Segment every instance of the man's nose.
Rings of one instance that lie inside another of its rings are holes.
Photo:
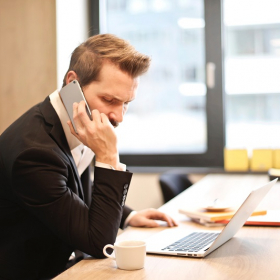
[[[109,119],[113,119],[115,122],[120,123],[123,121],[124,112],[124,108],[123,106],[119,106],[116,108],[111,112],[110,111],[109,118]]]

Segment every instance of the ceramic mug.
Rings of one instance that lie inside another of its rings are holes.
[[[146,242],[142,241],[131,240],[127,241],[122,241],[114,243],[114,245],[108,244],[104,246],[103,251],[103,252],[106,257],[114,259],[116,261],[118,268],[125,270],[135,270],[140,269],[144,267],[144,265],[146,254]],[[106,250],[109,248],[113,249],[115,253],[115,258],[113,255],[109,255]]]

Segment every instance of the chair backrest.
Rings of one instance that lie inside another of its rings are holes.
[[[180,173],[167,173],[160,174],[159,181],[165,203],[173,198],[192,185],[192,183],[188,178],[186,174]]]

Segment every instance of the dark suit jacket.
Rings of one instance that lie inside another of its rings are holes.
[[[113,244],[117,234],[118,228],[122,226],[131,209],[122,206],[124,191],[129,186],[132,175],[130,172],[124,172],[96,167],[94,171],[94,187],[89,179],[90,169],[86,170],[80,179],[59,119],[47,96],[45,101],[33,107],[12,124],[0,137],[0,279],[40,279],[46,277],[52,277],[63,270],[73,249],[78,249],[96,258],[104,257],[102,251],[104,245],[109,243]]]

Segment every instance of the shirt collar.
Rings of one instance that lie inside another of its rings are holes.
[[[69,119],[68,113],[67,112],[60,98],[58,90],[56,90],[51,94],[49,95],[50,101],[59,118],[61,123],[67,140],[70,150],[72,150],[81,144],[82,144],[71,132],[67,123],[67,122]]]

